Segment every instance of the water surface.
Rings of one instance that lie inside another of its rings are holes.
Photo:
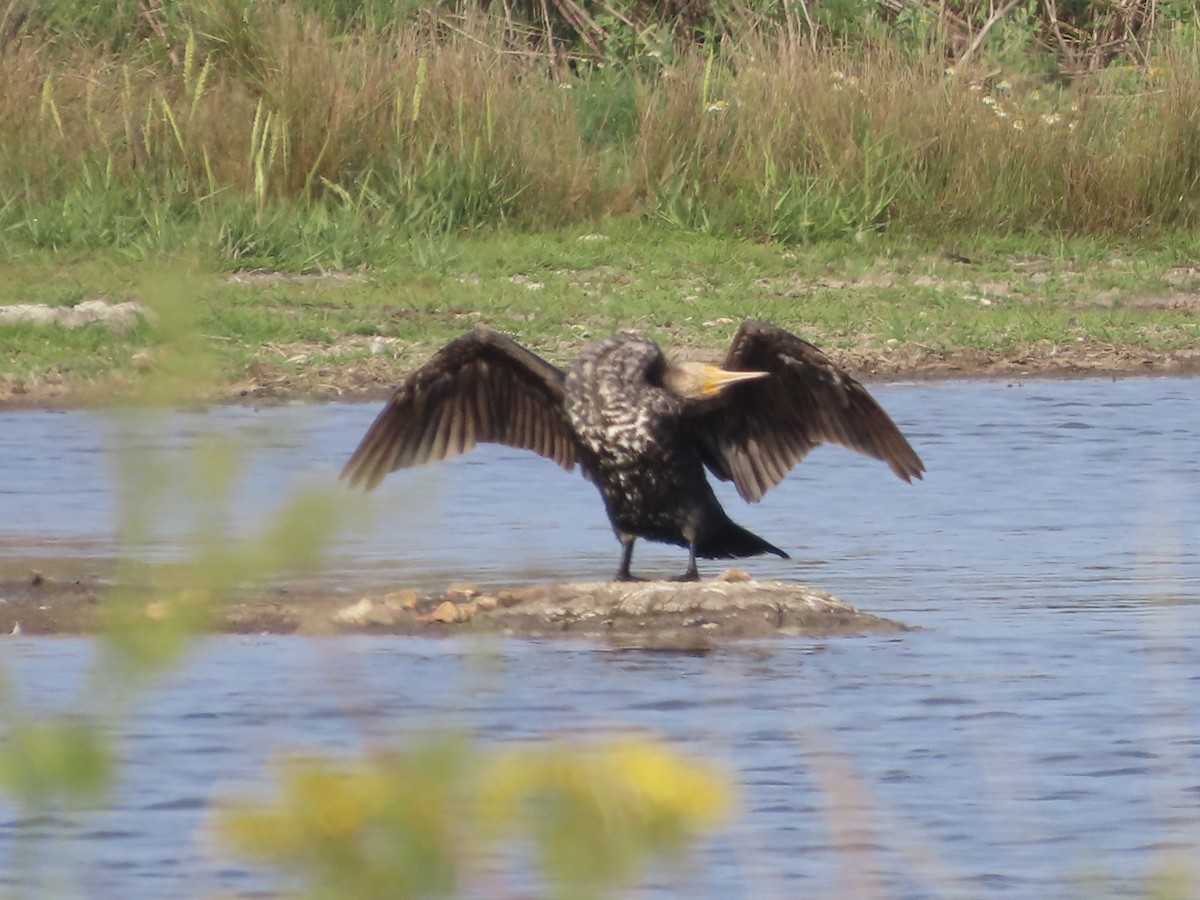
[[[33,823],[52,840],[67,894],[95,897],[192,897],[267,889],[276,883],[213,855],[201,836],[210,800],[263,782],[266,758],[288,746],[352,752],[369,740],[399,738],[438,723],[465,724],[490,742],[639,727],[664,735],[687,751],[726,760],[744,782],[744,810],[736,825],[706,848],[690,879],[661,872],[640,892],[648,896],[1084,897],[1145,892],[1143,878],[1181,861],[1197,873],[1200,822],[1200,385],[1185,379],[877,386],[873,390],[926,460],[927,480],[906,486],[879,464],[823,447],[756,507],[721,492],[734,518],[794,555],[746,562],[756,577],[796,579],[833,591],[861,608],[926,628],[911,634],[741,645],[704,657],[618,652],[590,645],[509,641],[486,650],[461,642],[395,638],[215,638],[204,641],[186,666],[118,727],[125,768],[109,808]],[[26,412],[0,415],[0,547],[7,556],[116,552],[122,519],[121,472],[149,446],[178,461],[215,435],[241,446],[245,465],[234,474],[232,527],[251,535],[296,488],[330,482],[378,408],[348,406],[221,409],[129,423],[96,414]],[[335,546],[332,572],[434,587],[456,579],[500,584],[534,578],[606,578],[615,568],[618,550],[592,486],[533,456],[488,447],[452,464],[391,476]],[[65,708],[86,691],[89,641],[6,639],[0,655],[18,701],[38,710]],[[204,493],[178,474],[168,481],[144,555],[166,559],[186,554]],[[47,870],[17,865],[18,813],[0,806],[0,853],[8,888],[42,894]],[[634,571],[671,576],[683,570],[685,553],[639,543]]]

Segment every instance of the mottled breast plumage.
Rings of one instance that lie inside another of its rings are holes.
[[[642,455],[648,446],[659,441],[663,430],[669,428],[680,412],[680,401],[654,382],[666,363],[661,350],[654,342],[640,336],[624,333],[591,345],[585,349],[567,372],[565,384],[565,404],[568,417],[582,445],[614,461],[632,462]]]
[[[564,384],[564,402],[568,419],[576,434],[584,473],[598,486],[614,529],[620,534],[634,534],[672,543],[686,544],[697,534],[697,525],[708,502],[716,503],[704,478],[700,454],[679,429],[685,401],[662,385],[666,360],[657,344],[638,335],[620,334],[587,347],[568,371]]]

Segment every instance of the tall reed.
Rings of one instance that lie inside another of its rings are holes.
[[[205,3],[179,4],[171,35],[88,49],[27,35],[0,55],[0,155],[0,240],[43,246],[116,246],[144,254],[198,242],[237,264],[348,265],[386,257],[400,236],[504,225],[533,229],[586,223],[604,215],[649,214],[682,227],[785,241],[816,240],[888,228],[930,238],[965,231],[1133,234],[1200,225],[1200,52],[1194,30],[1163,34],[1144,67],[1107,70],[1069,84],[985,69],[945,71],[941,58],[884,42],[854,47],[815,47],[793,34],[750,29],[717,45],[671,47],[617,64],[571,64],[539,52],[491,19],[414,18],[396,26],[343,28],[290,4]]]

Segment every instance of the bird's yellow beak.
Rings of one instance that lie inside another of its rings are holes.
[[[705,397],[715,397],[731,384],[761,378],[771,373],[759,371],[734,371],[726,370],[710,365],[704,365],[703,370],[703,377],[701,385],[701,390]]]

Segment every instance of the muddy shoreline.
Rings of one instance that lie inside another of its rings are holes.
[[[1007,380],[1151,376],[1200,376],[1200,347],[1184,347],[1168,353],[1154,353],[1143,348],[1081,340],[1071,344],[1036,343],[1030,346],[993,351],[962,349],[947,353],[918,345],[903,345],[882,353],[871,350],[839,350],[831,353],[835,361],[866,383],[974,379]],[[184,405],[259,404],[341,401],[377,402],[387,397],[394,385],[424,357],[418,352],[401,358],[368,358],[291,372],[263,363],[252,363],[239,377],[193,396],[180,398]],[[56,375],[38,379],[0,380],[0,411],[20,409],[63,409],[104,407],[139,397],[139,376],[113,376],[95,380]]]

